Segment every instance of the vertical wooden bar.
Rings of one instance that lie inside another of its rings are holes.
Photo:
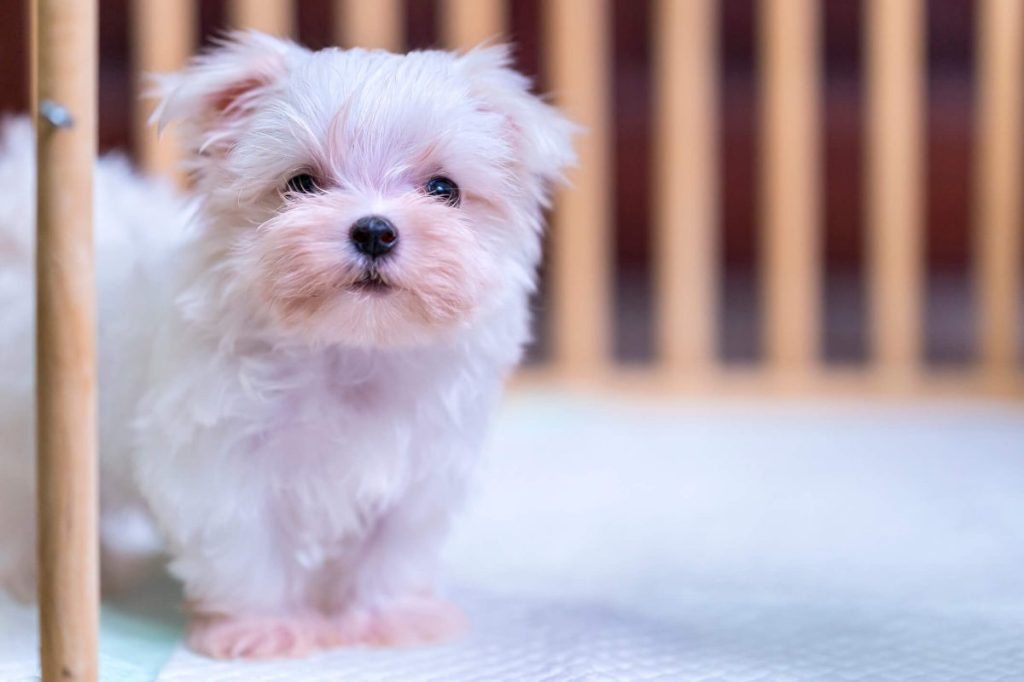
[[[557,369],[575,378],[592,378],[606,368],[610,353],[610,278],[612,233],[609,199],[611,195],[609,160],[609,69],[608,4],[603,0],[551,0],[545,3],[544,42],[551,88],[560,105],[570,118],[583,126],[586,132],[577,138],[578,165],[569,175],[570,186],[561,190],[556,199],[551,241],[551,299],[553,360]]]
[[[254,29],[265,33],[283,37],[289,37],[293,35],[295,30],[294,6],[291,0],[229,0],[229,22],[232,27],[246,29]]]
[[[402,23],[402,4],[397,0],[377,0],[371,3],[364,0],[335,0],[335,16],[337,21],[335,31],[337,41],[345,47],[362,47],[370,49],[382,49],[394,52],[402,51],[404,44],[404,39]]]
[[[97,515],[95,294],[92,255],[92,171],[96,154],[97,0],[38,0],[36,55],[38,72],[37,169],[37,452],[39,593],[42,673],[44,681],[92,681],[97,679],[98,585]]]
[[[976,168],[976,205],[975,209],[976,267],[980,330],[980,359],[985,370],[995,379],[1011,378],[1017,371],[1018,309],[1021,281],[1020,271],[1022,166],[1021,159],[1022,130],[1021,126],[1022,102],[1024,6],[1019,0],[983,0],[979,3],[978,40],[979,59],[978,112],[978,142],[979,158]]]
[[[446,46],[464,50],[469,49],[486,41],[500,38],[505,28],[504,5],[503,0],[445,0],[443,15],[443,33]]]
[[[195,48],[197,19],[195,0],[134,0],[132,36],[133,62],[133,75],[136,91],[134,117],[136,148],[140,166],[147,172],[164,174],[172,177],[180,184],[184,184],[184,175],[178,168],[178,150],[172,131],[166,129],[158,136],[156,128],[147,124],[155,103],[143,100],[147,85],[146,79],[150,74],[171,72],[182,68]]]
[[[37,92],[38,74],[37,44],[38,36],[38,4],[36,0],[23,0],[27,6],[28,28],[28,65],[29,69],[28,88],[28,97],[31,119],[34,126],[37,119],[36,107],[38,100]]]
[[[675,375],[706,371],[715,364],[715,305],[717,293],[716,242],[718,168],[716,150],[717,71],[716,66],[717,49],[716,2],[712,0],[659,0],[656,4],[654,31],[655,35],[656,132],[655,165],[656,248],[655,253],[658,337],[659,356],[665,370]]]
[[[765,352],[772,369],[799,374],[809,371],[817,360],[822,282],[819,275],[820,164],[819,159],[819,23],[818,0],[762,0],[762,14],[762,143],[761,194],[764,237],[763,292],[765,307]]]
[[[867,138],[866,180],[870,340],[875,368],[882,376],[894,379],[913,373],[920,366],[922,328],[923,266],[922,222],[922,107],[924,87],[923,9],[921,0],[868,0],[865,53],[867,62]]]

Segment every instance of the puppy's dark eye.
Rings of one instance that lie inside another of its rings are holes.
[[[425,191],[429,196],[436,197],[443,200],[451,206],[457,206],[460,202],[460,192],[459,188],[454,181],[442,176],[436,176],[428,180],[424,187]]]
[[[315,193],[321,191],[317,179],[309,173],[301,173],[290,178],[286,184],[286,190],[289,192],[307,194]]]

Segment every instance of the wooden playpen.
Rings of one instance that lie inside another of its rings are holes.
[[[544,48],[551,89],[569,115],[588,129],[578,142],[579,166],[557,199],[551,243],[551,358],[525,380],[710,392],[793,392],[920,395],[941,392],[1012,397],[1022,395],[1016,320],[1020,287],[1022,37],[1024,5],[1017,0],[979,0],[976,182],[974,262],[980,345],[976,366],[957,372],[932,370],[922,359],[923,238],[922,213],[923,0],[865,0],[867,268],[869,303],[869,360],[863,368],[839,371],[825,367],[819,349],[821,297],[819,103],[819,0],[760,0],[760,65],[764,323],[765,359],[753,369],[726,370],[716,357],[715,338],[717,287],[716,0],[655,0],[655,230],[656,359],[644,369],[622,369],[611,355],[611,232],[609,203],[609,13],[602,0],[549,0],[543,4]],[[96,426],[95,311],[91,257],[91,170],[96,148],[97,0],[36,0],[32,1],[34,106],[38,122],[38,412],[42,665],[44,680],[92,680],[97,678]],[[140,72],[180,68],[196,44],[195,3],[190,0],[136,0],[134,4],[134,68]],[[397,49],[401,44],[400,0],[336,0],[338,44]],[[442,3],[443,40],[452,47],[467,47],[503,32],[502,0],[447,0]],[[293,32],[291,0],[234,0],[229,4],[231,23],[283,35]],[[174,141],[143,128],[149,111],[140,103],[137,107],[141,164],[150,172],[175,173]]]

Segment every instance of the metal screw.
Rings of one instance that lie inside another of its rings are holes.
[[[50,100],[44,100],[39,103],[39,113],[42,118],[56,128],[70,128],[74,126],[74,121],[69,111],[63,106]]]

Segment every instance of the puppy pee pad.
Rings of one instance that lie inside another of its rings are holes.
[[[480,484],[447,550],[452,596],[466,609],[472,624],[468,636],[449,645],[399,651],[339,650],[296,661],[233,664],[209,661],[182,648],[174,595],[105,606],[101,660],[104,680],[328,680],[400,682],[654,680],[728,682],[918,680],[922,682],[1024,680],[1024,408],[1001,404],[705,403],[616,400],[548,393],[517,393],[507,401],[495,429]],[[0,601],[0,680],[36,679],[34,612]]]

